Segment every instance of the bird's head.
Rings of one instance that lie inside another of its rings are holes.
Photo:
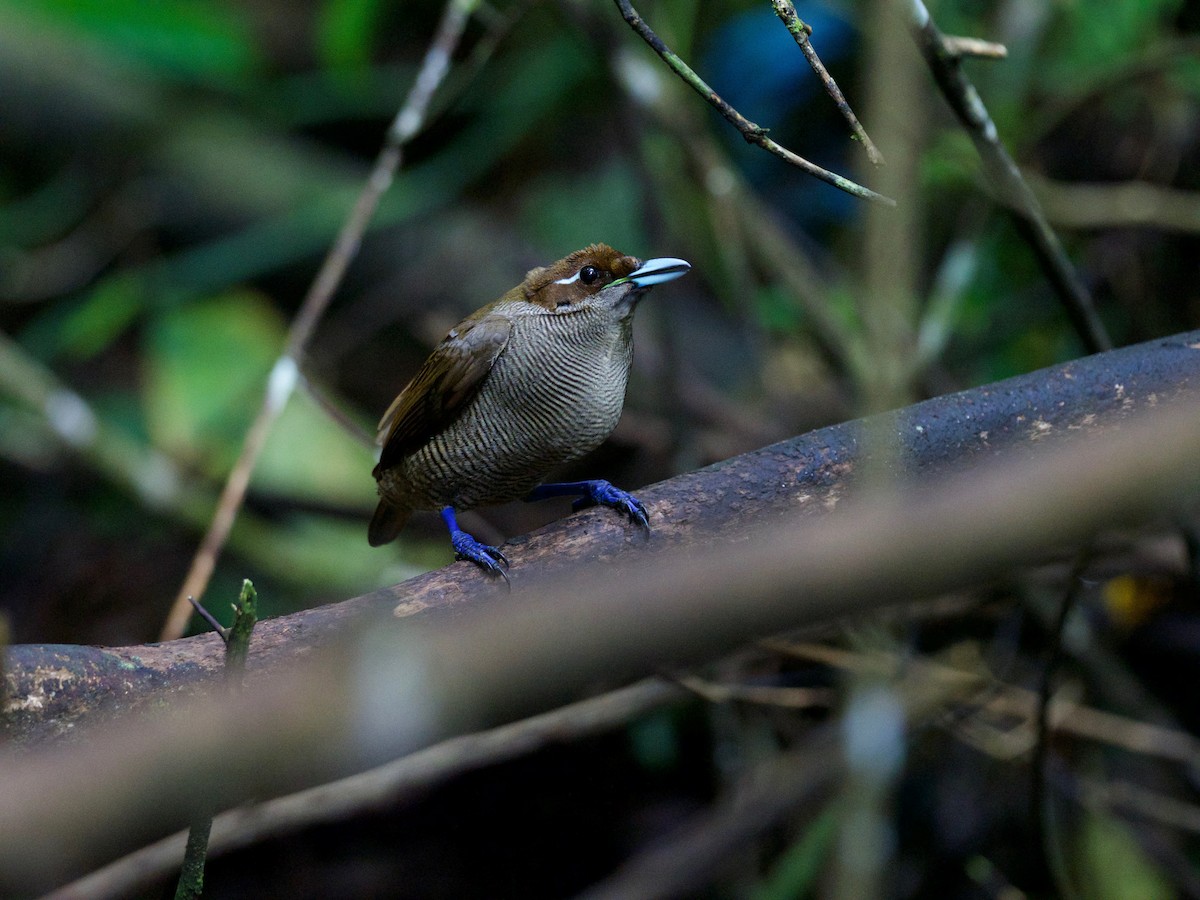
[[[560,315],[567,315],[587,310],[611,310],[621,319],[631,314],[638,298],[650,287],[678,277],[690,269],[690,264],[678,258],[656,258],[644,262],[635,257],[624,255],[605,244],[593,244],[545,267],[536,268],[528,272],[520,288],[526,302],[538,308],[538,312]]]

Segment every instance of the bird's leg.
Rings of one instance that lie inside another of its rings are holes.
[[[508,582],[508,577],[504,569],[509,566],[509,561],[498,548],[482,544],[469,534],[461,530],[458,525],[454,508],[447,505],[441,512],[441,517],[449,529],[452,546],[455,551],[456,559],[470,561],[481,567],[490,575],[498,575]]]
[[[631,494],[614,486],[606,480],[588,480],[575,482],[542,484],[536,487],[526,496],[526,502],[561,496],[577,496],[571,507],[573,511],[596,505],[606,506],[614,509],[626,516],[645,531],[649,531],[648,513],[644,505]]]

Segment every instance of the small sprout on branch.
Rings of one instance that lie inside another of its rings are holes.
[[[226,646],[225,670],[227,679],[232,683],[239,683],[244,672],[251,634],[257,622],[257,593],[250,579],[244,579],[238,601],[233,605],[234,613],[234,621],[224,637]]]
[[[257,620],[257,594],[250,579],[245,579],[238,600],[233,604],[234,620],[229,628],[223,627],[193,596],[187,598],[196,611],[214,628],[225,644],[225,681],[230,690],[240,688],[252,632]],[[206,860],[213,821],[212,813],[197,815],[190,828],[174,900],[196,900],[202,895]]]

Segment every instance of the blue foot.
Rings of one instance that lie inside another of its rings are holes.
[[[633,495],[614,486],[606,480],[589,480],[577,482],[544,484],[537,487],[527,496],[526,500],[538,500],[559,496],[578,496],[572,505],[572,510],[577,511],[591,506],[600,505],[617,510],[648,533],[649,529],[648,513],[644,505]]]
[[[480,543],[472,536],[459,528],[453,507],[445,507],[441,514],[450,532],[450,536],[456,559],[471,561],[480,567],[491,576],[500,576],[507,584],[509,580],[505,570],[509,565],[509,561],[498,548]]]

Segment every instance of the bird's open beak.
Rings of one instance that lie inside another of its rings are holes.
[[[643,265],[626,277],[612,283],[617,284],[628,281],[643,289],[675,279],[690,270],[690,264],[682,259],[665,257],[648,260]]]

